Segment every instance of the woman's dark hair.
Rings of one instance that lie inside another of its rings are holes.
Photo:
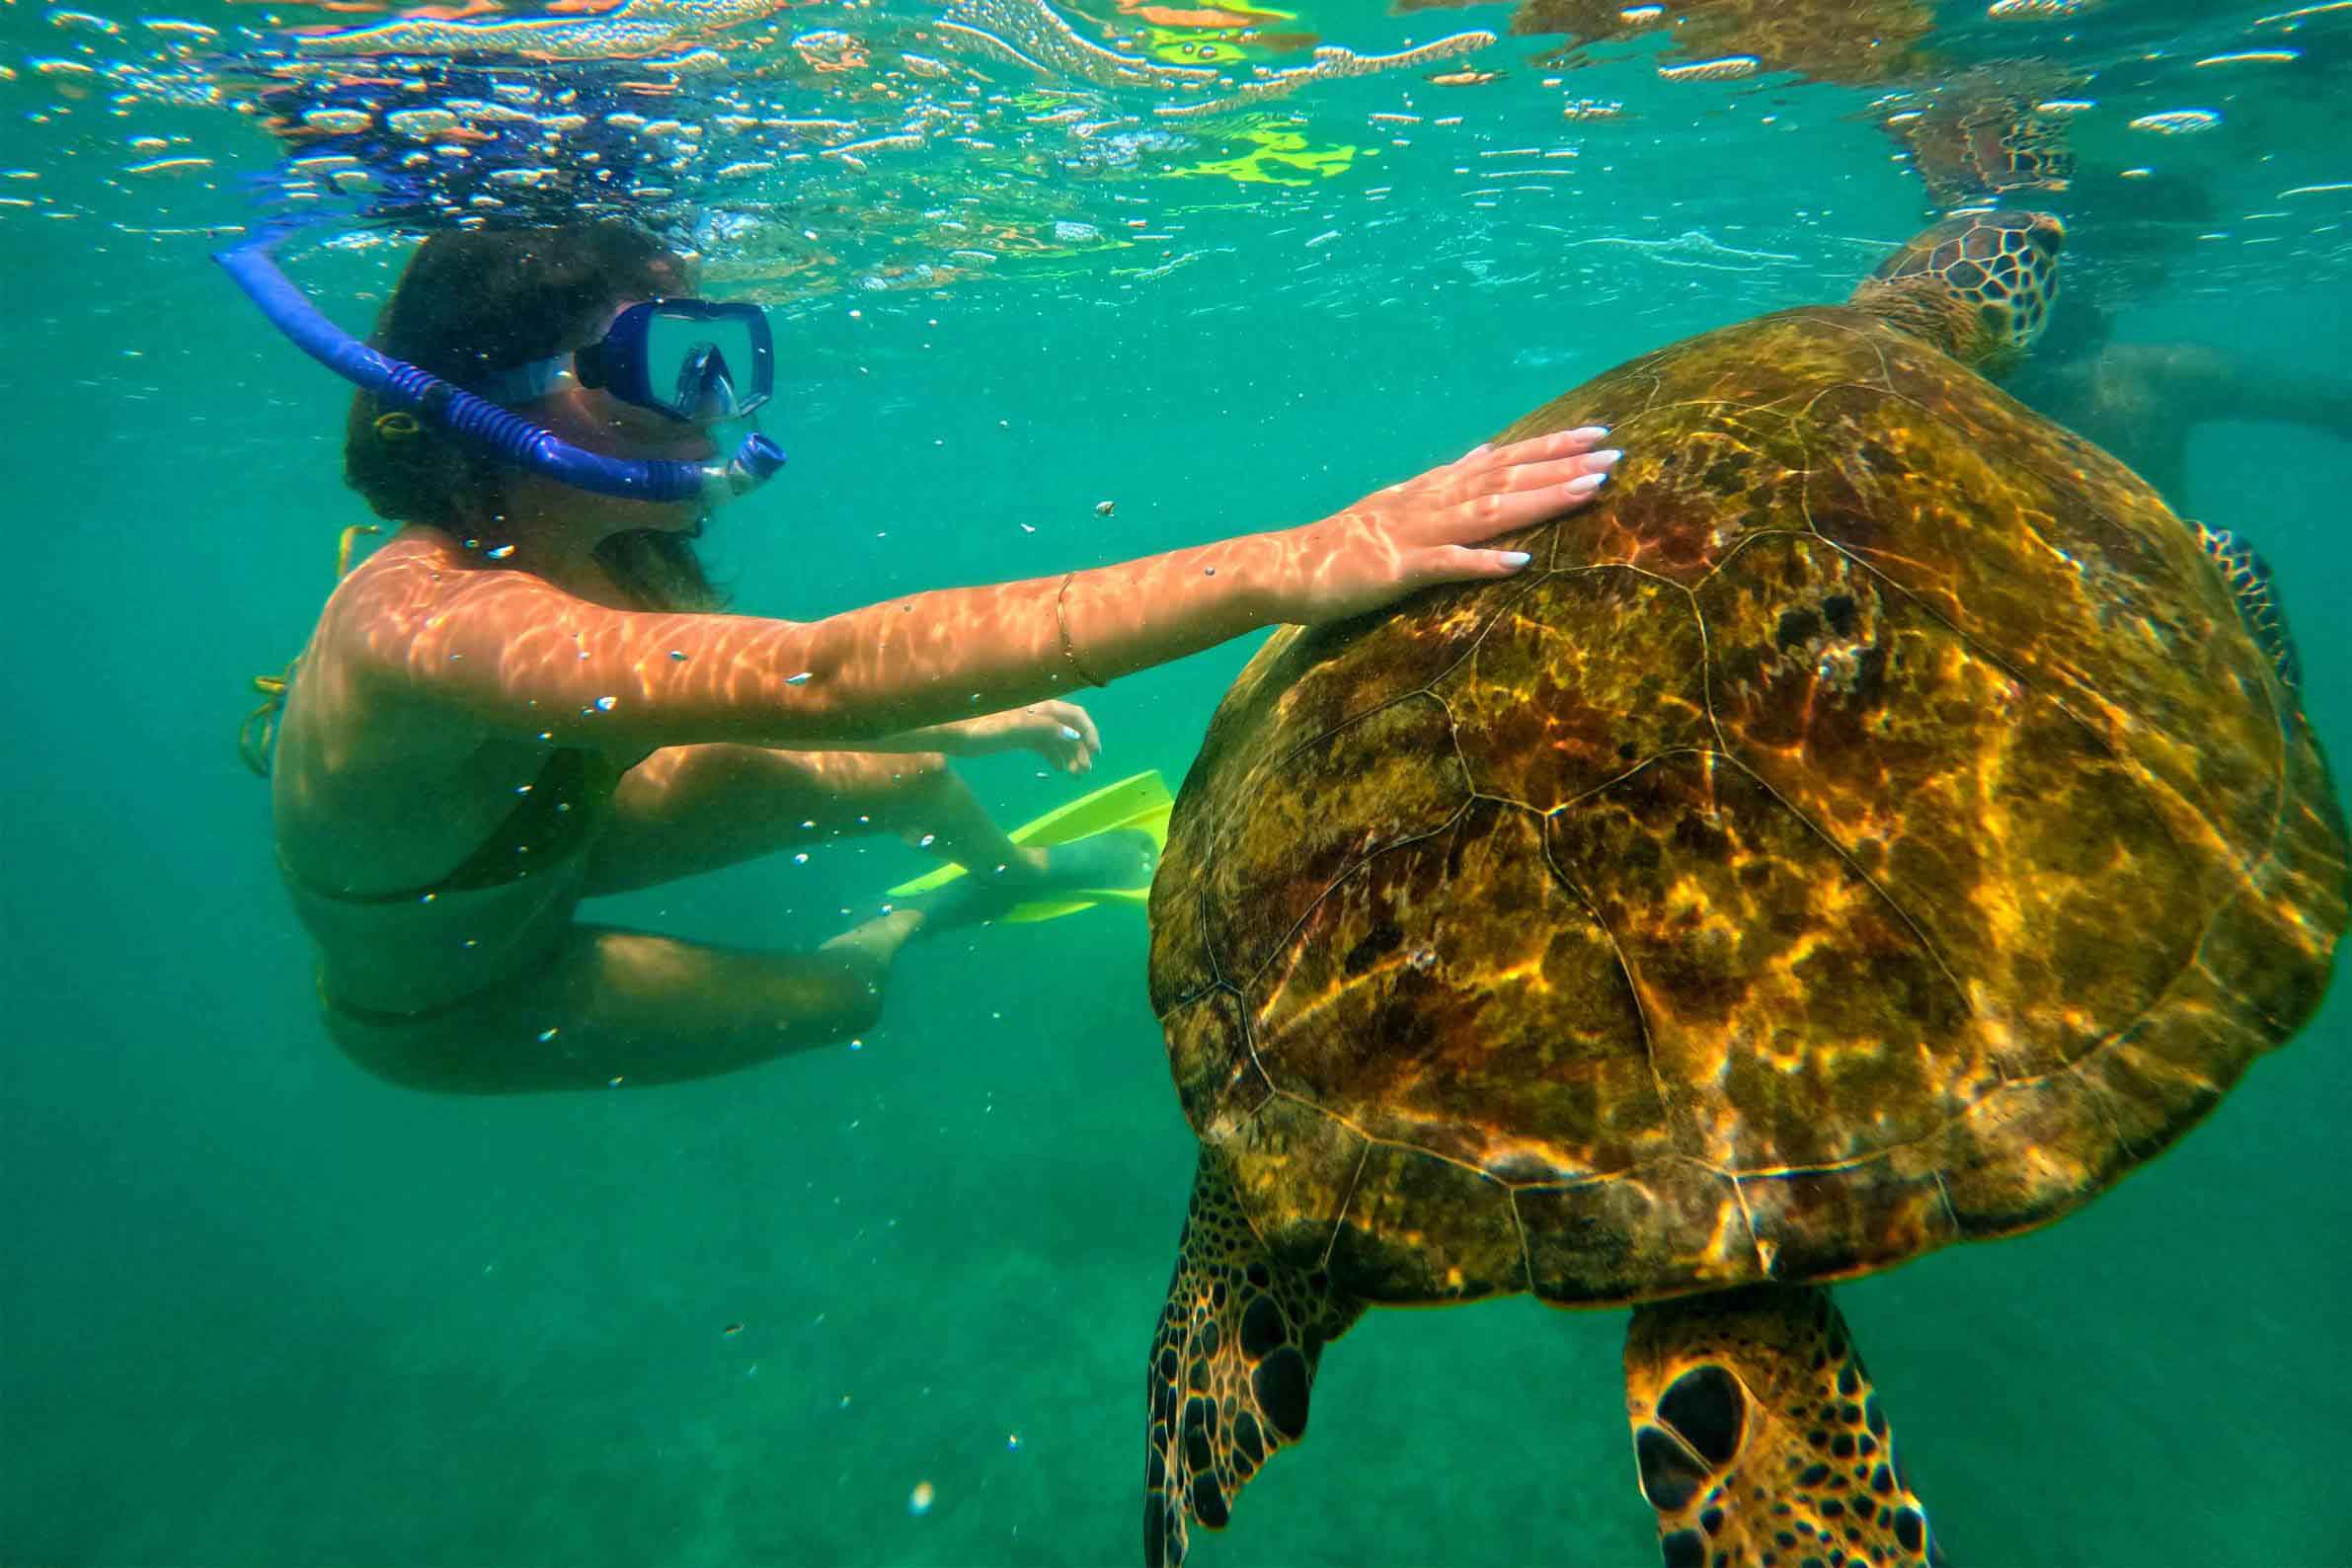
[[[583,346],[614,301],[691,292],[690,265],[650,236],[622,222],[607,222],[555,228],[447,231],[431,236],[412,257],[369,341],[379,351],[462,388],[476,387],[486,373],[521,365]],[[510,467],[480,448],[435,426],[387,413],[370,393],[354,396],[346,427],[345,479],[385,519],[426,523],[462,534],[475,530],[499,506]],[[685,537],[666,530],[613,535],[598,547],[597,556],[623,588],[650,610],[710,610],[722,605]]]

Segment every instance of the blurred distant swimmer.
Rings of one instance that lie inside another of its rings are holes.
[[[347,425],[346,479],[398,533],[339,584],[286,683],[273,770],[276,853],[296,909],[318,946],[318,988],[332,1035],[367,1070],[421,1090],[502,1092],[664,1083],[716,1074],[859,1034],[876,1022],[893,958],[916,934],[1139,896],[1168,805],[1150,776],[1100,792],[1012,836],[991,823],[946,758],[1024,747],[1084,773],[1100,745],[1093,721],[1064,696],[1279,622],[1315,624],[1361,614],[1426,586],[1509,577],[1529,563],[1496,541],[1588,502],[1617,458],[1595,428],[1467,453],[1316,522],[1034,580],[922,593],[806,623],[725,614],[692,546],[712,509],[771,478],[783,454],[755,433],[721,462],[715,432],[764,404],[773,388],[771,330],[757,307],[696,299],[685,261],[631,227],[438,232],[418,249],[366,347],[331,325],[274,267],[264,239],[218,258],[289,339],[360,387]],[[896,831],[970,874],[932,878],[811,953],[729,948],[578,920],[583,898],[644,888],[837,835]]]
[[[2184,504],[2188,443],[2197,426],[2224,421],[2283,424],[2352,442],[2352,378],[2323,375],[2209,344],[2113,342],[2111,317],[2092,303],[2061,302],[2037,356],[2003,380],[2007,390],[2031,407],[2112,453],[2147,479],[2176,509]]]

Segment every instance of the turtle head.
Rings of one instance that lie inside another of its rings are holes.
[[[2066,233],[2060,219],[2046,213],[1994,211],[1953,218],[1924,230],[1887,259],[1852,294],[1850,304],[1929,342],[1975,368],[1993,375],[2012,367],[2039,337],[2058,292],[2057,264]]]

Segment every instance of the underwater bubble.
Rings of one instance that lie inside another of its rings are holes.
[[[2222,122],[2222,117],[2218,112],[2201,109],[2183,109],[2139,117],[2129,122],[2129,128],[2166,135],[2193,134],[2209,130]]]
[[[301,118],[301,123],[307,128],[328,134],[347,134],[366,130],[373,122],[373,118],[368,112],[353,110],[321,109],[305,112]]]
[[[385,117],[385,124],[396,134],[419,140],[426,140],[458,129],[461,122],[456,115],[444,109],[426,109],[396,112]]]
[[[1660,66],[1657,73],[1661,80],[1673,82],[1737,80],[1756,74],[1761,69],[1762,61],[1754,55],[1731,55],[1675,66]]]

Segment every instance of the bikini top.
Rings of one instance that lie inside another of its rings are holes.
[[[477,849],[441,878],[423,887],[390,892],[354,893],[326,887],[288,867],[286,871],[316,895],[345,904],[391,904],[420,902],[433,896],[485,890],[505,886],[565,861],[579,851],[610,798],[619,773],[602,751],[574,747],[552,749],[536,779],[520,789],[514,806]]]

